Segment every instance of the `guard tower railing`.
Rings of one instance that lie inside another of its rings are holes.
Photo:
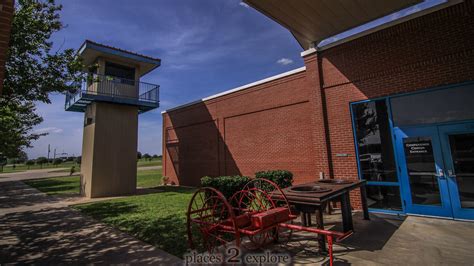
[[[82,80],[75,91],[71,91],[66,93],[65,109],[68,111],[84,112],[87,105],[94,101],[109,102],[123,104],[135,105],[139,107],[139,112],[145,112],[158,107],[159,105],[159,85],[111,76],[94,74],[85,74]]]

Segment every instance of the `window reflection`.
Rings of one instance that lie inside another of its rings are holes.
[[[454,167],[454,172],[456,175],[456,180],[459,192],[459,196],[462,208],[474,208],[474,134],[470,133],[471,134],[464,134],[450,135],[449,139]]]
[[[437,176],[436,175],[436,171],[435,160],[432,147],[432,142],[431,137],[412,137],[408,138],[404,138],[403,142],[410,187],[412,201],[414,204],[433,205],[441,205],[441,199]]]
[[[407,125],[415,125],[436,123],[474,119],[474,105],[471,103],[474,98],[474,84],[469,84],[453,88],[431,91],[423,93],[391,98],[391,105],[393,116],[393,121],[396,126]]]
[[[106,62],[105,71],[105,76],[109,76],[114,78],[116,82],[119,82],[123,84],[134,85],[135,75],[135,69],[117,64]]]
[[[358,150],[360,169],[362,178],[371,181],[385,181],[398,182],[397,177],[391,136],[389,122],[386,100],[378,100],[376,101],[366,102],[352,105],[353,110],[356,134],[356,141]]]
[[[402,210],[400,194],[399,187],[397,186],[380,186],[369,185],[367,188],[367,200],[369,208],[395,210],[397,211]]]

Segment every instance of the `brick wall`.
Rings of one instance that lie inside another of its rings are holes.
[[[438,86],[474,80],[474,28],[473,1],[462,3],[386,29],[324,51],[319,54],[322,71],[322,80],[327,107],[328,129],[331,154],[332,170],[335,178],[357,177],[357,168],[349,104],[356,101],[401,93],[433,88]],[[335,157],[337,153],[351,155],[348,157]]]
[[[305,72],[300,72],[250,88],[211,100],[173,111],[164,114],[164,166],[164,174],[177,183],[188,185],[199,185],[199,178],[205,175],[215,176],[220,175],[246,175],[253,176],[256,171],[274,169],[288,169],[294,173],[298,183],[313,180],[321,169],[317,166],[314,141],[313,107],[315,103],[311,91],[314,84],[308,82]]]
[[[296,183],[315,180],[321,172],[336,178],[357,179],[357,168],[349,104],[354,101],[431,88],[442,85],[474,80],[474,22],[472,0],[462,3],[386,29],[323,51],[304,56],[306,71],[241,91],[170,112],[164,114],[164,173],[177,183],[197,185],[201,176],[205,174],[213,175],[236,174],[252,175],[255,171],[269,169],[287,169],[295,173]],[[358,192],[351,194],[354,207],[359,207]],[[335,154],[348,154],[348,157],[339,157]]]
[[[8,47],[11,28],[11,23],[14,7],[14,0],[0,0],[0,96],[2,93],[3,87],[4,71],[6,56],[6,52]]]

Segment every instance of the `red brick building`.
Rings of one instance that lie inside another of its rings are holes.
[[[0,96],[2,93],[3,87],[3,83],[5,67],[6,53],[8,48],[10,36],[11,26],[14,8],[14,0],[1,0],[0,3]]]
[[[294,173],[296,183],[314,181],[320,178],[367,179],[369,207],[377,211],[451,217],[462,219],[474,219],[474,6],[472,1],[454,2],[382,26],[365,33],[326,46],[311,48],[312,35],[297,30],[312,22],[302,17],[297,23],[279,11],[297,9],[299,5],[278,9],[264,5],[265,1],[249,0],[249,4],[289,29],[306,50],[302,54],[306,66],[163,112],[163,174],[178,184],[198,186],[202,176],[239,175],[253,176],[256,171],[274,169],[286,169]],[[352,203],[356,208],[359,204],[358,197],[354,197]]]

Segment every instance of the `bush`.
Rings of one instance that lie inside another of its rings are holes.
[[[42,169],[43,164],[48,163],[48,159],[45,157],[38,157],[36,160],[36,164],[40,165]]]
[[[58,158],[57,158],[53,160],[53,164],[56,165],[58,165],[62,163],[64,161],[62,159]]]
[[[220,191],[227,199],[231,197],[235,192],[242,190],[246,183],[250,182],[250,178],[245,176],[228,176],[210,177],[206,176],[206,177],[201,178],[201,185],[204,187],[211,187],[216,189]]]
[[[28,162],[27,160],[25,164],[26,164],[28,168],[29,170],[31,166],[35,164],[35,161],[33,160],[28,160]]]
[[[271,170],[269,171],[262,171],[255,173],[255,177],[258,178],[264,178],[274,182],[282,189],[291,186],[293,182],[293,175],[290,171],[284,170]]]

